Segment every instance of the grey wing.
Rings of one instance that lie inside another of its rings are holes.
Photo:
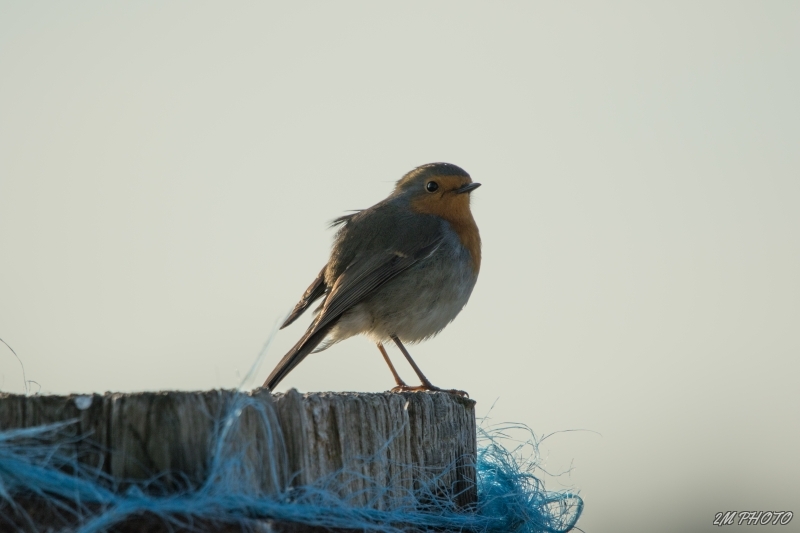
[[[398,251],[375,255],[371,259],[353,262],[337,279],[327,296],[319,314],[303,336],[275,367],[263,385],[272,390],[281,380],[321,343],[335,325],[341,315],[376,290],[382,285],[419,261],[433,254],[443,241],[443,235],[439,235],[423,242],[410,253]]]
[[[338,277],[331,290],[314,325],[313,329],[317,331],[323,328],[384,284],[419,261],[433,254],[442,243],[444,236],[440,234],[408,251],[394,250],[367,260],[354,262]]]

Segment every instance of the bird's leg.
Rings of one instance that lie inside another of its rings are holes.
[[[397,372],[390,359],[382,343],[378,342],[377,345],[394,378],[398,388],[404,388],[408,387],[402,379]]]
[[[414,361],[398,337],[393,335],[391,338],[395,343],[403,354],[419,378],[422,384],[419,386],[413,387],[409,387],[404,384],[401,386],[398,382],[398,386],[391,390],[396,392],[413,391],[443,391],[465,397],[469,397],[469,395],[464,391],[452,389],[442,389],[433,385],[426,377]]]
[[[431,383],[419,368],[397,336],[391,336],[392,339],[401,351],[417,375],[425,389],[423,390],[440,390]]]

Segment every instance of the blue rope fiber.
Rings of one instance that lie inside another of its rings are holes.
[[[190,528],[201,520],[247,524],[259,519],[299,522],[312,526],[398,533],[411,527],[420,530],[441,530],[508,533],[563,533],[573,528],[582,512],[583,502],[577,494],[569,492],[548,492],[533,472],[536,466],[536,439],[526,443],[533,448],[533,460],[520,458],[519,446],[511,451],[502,445],[509,440],[503,429],[480,430],[477,462],[478,506],[472,510],[458,509],[453,502],[441,502],[441,496],[425,499],[424,489],[414,493],[406,505],[390,510],[354,506],[340,496],[335,484],[348,477],[339,475],[300,490],[295,488],[274,497],[256,494],[238,480],[244,461],[227,453],[226,440],[244,408],[264,409],[252,398],[242,393],[219,424],[209,475],[203,484],[176,494],[154,493],[158,478],[145,483],[125,483],[80,463],[75,455],[76,437],[66,437],[65,432],[73,422],[65,422],[38,427],[0,431],[0,501],[4,501],[3,509],[19,510],[18,497],[31,495],[75,519],[74,530],[83,533],[100,533],[133,517],[148,513],[177,528]],[[419,501],[435,502],[421,508]]]

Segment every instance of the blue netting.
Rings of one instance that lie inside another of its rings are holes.
[[[409,495],[408,504],[387,510],[355,506],[342,497],[339,483],[348,476],[334,476],[313,485],[270,496],[256,494],[241,482],[242,459],[230,454],[226,441],[232,433],[230,429],[245,408],[264,409],[250,396],[242,393],[219,424],[209,475],[203,485],[187,488],[178,494],[152,490],[158,487],[158,478],[145,483],[114,479],[97,469],[87,468],[76,456],[75,437],[68,437],[69,422],[31,428],[0,431],[0,498],[5,501],[5,512],[25,513],[17,500],[31,497],[73,519],[71,529],[84,533],[102,532],[133,517],[152,514],[174,528],[189,528],[206,521],[252,524],[254,520],[267,519],[298,522],[309,525],[370,531],[437,530],[514,533],[565,532],[572,529],[580,516],[583,505],[581,497],[569,492],[547,492],[534,473],[536,466],[536,439],[526,442],[532,452],[528,458],[523,458],[518,445],[509,450],[505,445],[511,441],[503,429],[479,432],[479,453],[477,458],[478,506],[470,510],[459,509],[453,502],[442,501],[441,494],[426,499],[425,486]]]

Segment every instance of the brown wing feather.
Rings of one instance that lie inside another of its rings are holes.
[[[299,316],[303,314],[310,305],[324,294],[326,290],[324,278],[325,272],[327,268],[327,263],[321,270],[316,278],[307,289],[286,320],[281,326],[280,329],[287,327],[296,320]]]

